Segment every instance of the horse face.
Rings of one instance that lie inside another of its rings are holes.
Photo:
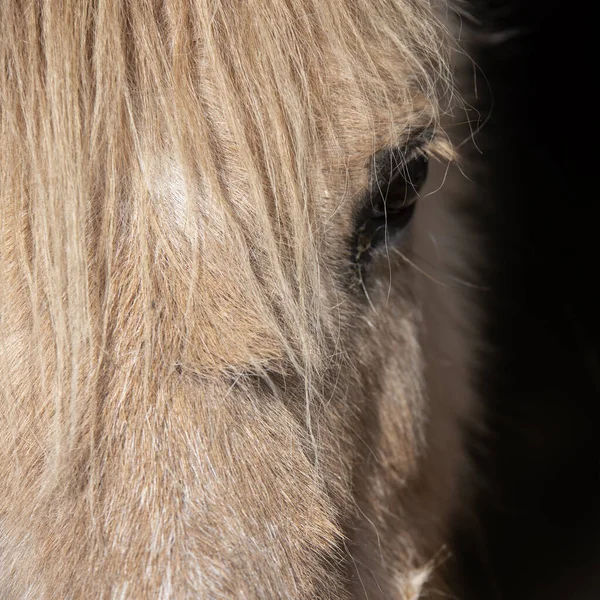
[[[422,564],[435,541],[427,540],[411,516],[409,480],[417,479],[425,446],[425,405],[419,337],[420,316],[409,260],[411,218],[431,155],[447,153],[438,124],[440,83],[446,79],[440,27],[428,7],[418,2],[272,2],[239,3],[68,3],[58,10],[48,3],[29,13],[16,5],[2,8],[2,163],[2,376],[3,383],[0,469],[7,483],[0,505],[0,589],[7,598],[342,598],[355,596],[413,598],[425,579]]]

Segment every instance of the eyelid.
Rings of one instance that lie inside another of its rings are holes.
[[[373,160],[370,182],[370,190],[373,194],[382,183],[388,183],[412,160],[420,155],[427,155],[427,148],[433,141],[435,137],[435,131],[431,126],[412,134],[402,143],[395,146],[386,148],[377,153]]]

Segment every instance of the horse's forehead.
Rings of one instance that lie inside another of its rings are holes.
[[[229,231],[237,222],[244,230],[241,235],[261,242],[267,230],[278,230],[273,234],[289,240],[302,228],[288,224],[304,217],[299,207],[308,205],[326,219],[335,213],[340,232],[350,226],[353,201],[368,184],[372,156],[382,149],[400,143],[411,130],[420,130],[437,119],[438,107],[421,59],[426,53],[426,33],[417,22],[408,27],[398,15],[412,11],[411,6],[391,8],[385,3],[376,3],[390,21],[377,17],[377,24],[353,14],[344,3],[323,2],[323,21],[309,15],[291,15],[283,3],[276,9],[267,1],[262,8],[274,8],[268,19],[258,17],[244,4],[231,15],[225,3],[215,15],[205,47],[200,50],[199,72],[184,56],[179,70],[174,70],[172,86],[163,89],[168,102],[156,106],[148,120],[153,126],[165,112],[170,114],[165,146],[143,153],[142,160],[151,160],[150,187],[161,219],[173,226],[172,234],[186,227],[192,237],[210,230],[207,241],[231,238]],[[152,107],[155,101],[153,96],[144,99]],[[267,215],[275,224],[274,228],[265,221]],[[154,129],[142,126],[142,135]],[[332,19],[328,30],[325,12]],[[212,235],[221,228],[223,235]]]

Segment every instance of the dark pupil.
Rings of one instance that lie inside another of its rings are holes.
[[[394,161],[395,156],[390,157],[388,169],[384,167],[379,170],[370,198],[366,202],[357,219],[358,229],[357,233],[356,256],[357,261],[364,261],[368,255],[369,251],[390,240],[407,226],[413,214],[419,191],[426,179],[428,167],[427,156],[418,155],[408,161]]]
[[[377,184],[372,199],[372,217],[383,217],[387,214],[388,218],[405,211],[415,203],[418,193],[426,178],[428,164],[426,156],[419,155],[407,163],[403,163],[391,171],[389,179]]]

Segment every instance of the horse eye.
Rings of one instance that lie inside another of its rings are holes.
[[[387,179],[378,182],[371,198],[372,213],[371,218],[384,218],[393,219],[398,215],[407,213],[414,205],[418,197],[418,193],[426,178],[428,165],[426,156],[420,155],[406,163],[402,163],[391,170]]]
[[[358,215],[357,221],[356,252],[356,262],[364,261],[372,251],[379,246],[391,241],[407,227],[413,214],[420,190],[426,179],[428,167],[428,158],[420,153],[412,157],[409,161],[399,160],[396,154],[392,153],[386,156],[387,168],[380,168],[370,194]]]

